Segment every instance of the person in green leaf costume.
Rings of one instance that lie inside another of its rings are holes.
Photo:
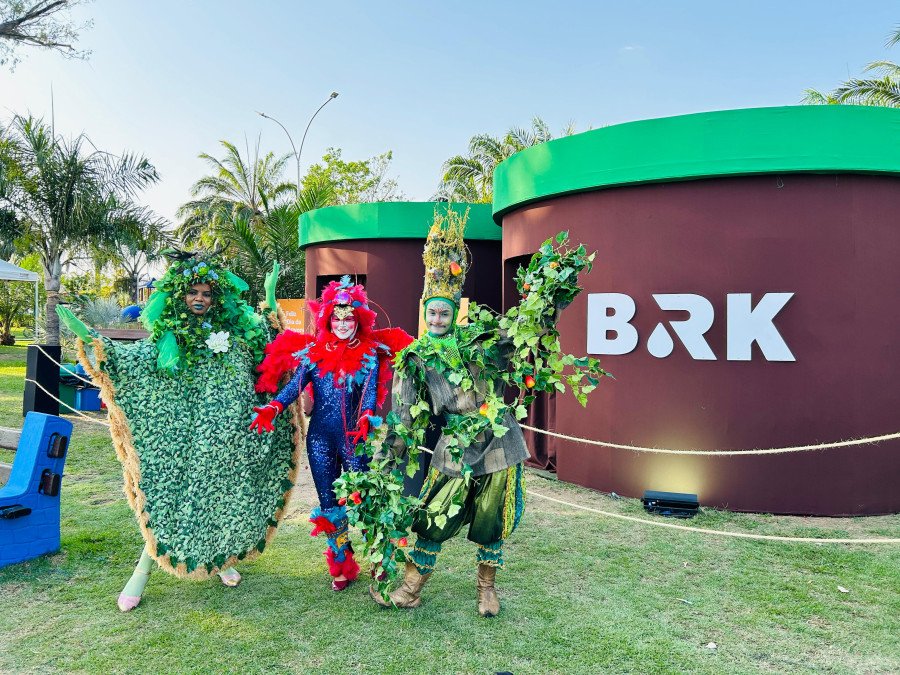
[[[394,378],[395,409],[388,417],[388,432],[373,468],[391,470],[391,461],[408,454],[412,472],[432,415],[443,419],[442,435],[433,450],[431,466],[411,518],[412,530],[419,536],[410,553],[402,551],[405,538],[394,539],[397,532],[378,532],[379,522],[405,523],[403,501],[395,497],[393,510],[381,499],[382,515],[367,512],[364,504],[351,513],[351,521],[374,534],[372,559],[388,572],[391,558],[406,560],[403,584],[389,595],[372,588],[372,596],[381,606],[418,607],[422,589],[432,573],[443,543],[467,526],[467,538],[476,545],[478,613],[484,617],[496,616],[501,608],[495,588],[496,570],[504,565],[504,542],[520,523],[525,503],[524,461],[530,456],[518,420],[524,417],[536,391],[565,390],[567,383],[582,404],[605,373],[596,360],[561,354],[555,325],[560,312],[579,293],[578,272],[589,268],[593,259],[582,247],[565,251],[566,233],[545,244],[517,280],[524,300],[500,318],[485,308],[470,306],[467,326],[458,326],[456,322],[468,260],[463,237],[466,217],[448,209],[446,215],[438,214],[427,238],[424,255],[425,268],[424,317],[428,332],[398,354]],[[373,494],[365,478],[349,476],[338,487]],[[508,384],[520,387],[520,397],[507,405],[503,395]]]
[[[217,574],[226,586],[236,586],[242,578],[232,565],[259,555],[274,536],[293,486],[297,459],[290,424],[262,437],[247,430],[255,407],[265,403],[265,397],[255,392],[254,367],[261,361],[271,328],[280,329],[277,310],[258,315],[239,296],[249,286],[208,255],[179,253],[156,287],[140,317],[150,337],[133,343],[114,342],[89,329],[66,308],[56,308],[62,320],[79,338],[79,358],[97,385],[108,408],[114,447],[123,466],[124,490],[146,543],[137,566],[117,603],[122,611],[132,611],[139,603],[153,565],[179,577],[205,579]],[[278,265],[266,279],[267,308],[276,308],[275,293]]]

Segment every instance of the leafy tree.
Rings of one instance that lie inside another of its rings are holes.
[[[33,322],[34,288],[33,282],[13,281],[2,281],[0,285],[0,344],[5,345],[15,344],[15,339],[12,333],[13,326],[31,326]],[[31,256],[13,262],[24,269],[36,272],[40,270],[40,263],[35,255]],[[38,282],[39,302],[45,298],[42,284]]]
[[[123,237],[93,252],[93,259],[102,267],[111,263],[120,274],[119,279],[124,282],[120,290],[126,293],[132,302],[137,302],[140,280],[149,270],[151,265],[163,257],[163,251],[175,244],[175,238],[164,219],[155,217],[148,209],[135,211],[133,226]]]
[[[501,137],[495,137],[488,134],[479,134],[470,138],[467,155],[457,155],[444,162],[442,169],[442,180],[435,197],[455,202],[490,203],[493,199],[493,175],[497,165],[523,149],[551,140],[553,136],[547,124],[538,116],[532,120],[530,128],[514,127],[510,129]],[[574,125],[570,124],[563,129],[561,135],[566,136],[575,134]]]
[[[56,51],[70,58],[86,58],[90,52],[76,49],[74,45],[79,36],[79,31],[91,27],[92,21],[77,24],[67,15],[67,10],[78,5],[83,4],[83,0],[0,0],[0,65],[8,65],[12,70],[21,59],[16,55],[16,48],[22,45],[33,46]]]
[[[321,161],[311,166],[302,181],[303,189],[319,185],[330,184],[334,193],[335,204],[341,204],[392,201],[403,199],[397,180],[387,176],[392,158],[392,150],[368,159],[347,162],[342,159],[342,151],[338,148],[328,148]]]
[[[217,159],[205,153],[200,155],[215,172],[198,180],[190,190],[194,199],[180,207],[178,215],[183,220],[176,233],[187,247],[192,244],[220,248],[226,261],[246,278],[250,286],[250,301],[254,303],[263,297],[263,280],[275,260],[281,264],[280,294],[301,298],[304,293],[305,257],[298,244],[298,216],[306,211],[336,204],[366,201],[382,201],[400,198],[396,180],[387,176],[391,158],[390,151],[363,161],[343,161],[340,149],[329,148],[320,163],[314,164],[302,181],[299,192],[293,183],[281,179],[290,154],[279,157],[270,152],[261,157],[258,142],[251,160],[248,147],[246,160],[234,144],[222,140],[226,153],[224,158]]]
[[[196,240],[206,244],[212,244],[210,235],[221,222],[241,218],[248,220],[254,227],[265,217],[270,208],[276,206],[295,194],[296,187],[293,183],[282,181],[282,175],[286,162],[293,156],[289,154],[277,158],[271,151],[260,158],[259,139],[251,159],[249,145],[246,160],[235,145],[222,139],[221,144],[225,150],[224,158],[218,159],[206,153],[199,155],[213,170],[212,174],[200,178],[191,188],[192,200],[182,205],[175,214],[182,220],[177,233],[182,242],[187,243]]]
[[[47,297],[46,306],[47,342],[59,345],[59,322],[55,309],[59,300],[60,280],[63,269],[78,255],[135,236],[135,225],[146,212],[133,201],[138,192],[159,180],[156,170],[146,157],[128,153],[118,156],[97,150],[83,133],[70,141],[60,137],[39,118],[17,116],[9,128],[0,131],[0,208],[9,208],[17,215],[14,222],[5,221],[5,231],[0,231],[0,238],[16,239],[24,246],[38,253],[42,266]]]
[[[829,93],[823,93],[813,89],[806,90],[803,102],[807,104],[820,105],[860,105],[869,106],[900,107],[900,66],[890,61],[876,61],[867,65],[863,72],[875,74],[874,77],[851,78]],[[886,46],[891,47],[900,43],[900,26],[888,38]]]
[[[115,276],[105,272],[102,266],[94,264],[90,270],[84,271],[80,270],[63,274],[61,278],[61,297],[65,297],[66,304],[73,304],[79,307],[92,300],[107,297],[115,293]]]

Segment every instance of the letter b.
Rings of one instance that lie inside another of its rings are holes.
[[[638,346],[638,334],[636,329],[629,323],[637,310],[634,301],[629,295],[617,293],[595,293],[588,295],[587,332],[587,353],[603,355],[622,355],[632,351]],[[614,333],[614,337],[609,337],[609,333]]]

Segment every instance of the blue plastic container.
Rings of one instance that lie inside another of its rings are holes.
[[[97,411],[101,408],[100,403],[99,390],[93,388],[77,389],[76,394],[75,405],[78,410],[89,411]]]

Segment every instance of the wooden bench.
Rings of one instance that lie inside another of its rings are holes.
[[[14,453],[18,446],[22,430],[4,427],[0,427],[0,449],[10,450]],[[4,485],[7,481],[11,471],[12,465],[8,463],[0,462],[0,486]]]
[[[97,330],[99,334],[110,339],[128,341],[135,341],[147,338],[149,334],[146,330],[140,329],[122,329],[102,328]]]

